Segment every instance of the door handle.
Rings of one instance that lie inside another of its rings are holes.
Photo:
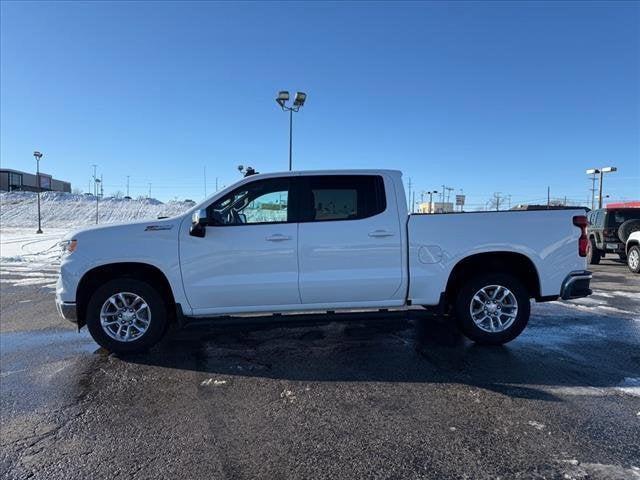
[[[267,242],[268,241],[274,242],[290,240],[291,238],[292,237],[280,234],[276,234],[266,237]]]
[[[376,238],[393,236],[394,234],[395,233],[385,230],[375,230],[367,234],[371,237],[378,237]]]

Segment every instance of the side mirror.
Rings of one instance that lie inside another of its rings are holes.
[[[198,237],[204,237],[206,231],[205,227],[209,224],[209,220],[207,216],[207,209],[201,209],[193,213],[192,218],[192,224],[190,228],[190,235]]]

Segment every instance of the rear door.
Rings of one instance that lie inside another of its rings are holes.
[[[394,205],[387,205],[385,190],[394,190],[391,181],[380,175],[310,175],[297,177],[300,218],[298,230],[299,284],[300,297],[303,304],[323,304],[369,302],[379,302],[397,297],[402,280],[402,263],[400,223]]]

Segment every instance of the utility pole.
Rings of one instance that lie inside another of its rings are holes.
[[[131,196],[129,194],[129,185],[130,187],[129,183],[130,177],[128,174],[127,176],[126,179],[127,177],[126,192],[127,192],[126,195],[127,197]]]
[[[215,182],[215,189],[217,193],[218,190],[218,177],[216,177]]]
[[[501,192],[495,192],[494,195],[495,200],[496,204],[496,211],[499,211],[500,203],[500,196]]]
[[[36,232],[38,234],[42,234],[41,223],[41,211],[40,200],[41,182],[39,168],[39,162],[42,157],[42,153],[35,150],[33,154],[36,160],[37,164],[37,171],[36,175],[37,187],[37,200],[38,222],[38,228]]]
[[[409,177],[408,180],[408,201],[411,202],[412,194],[412,184],[411,177]]]
[[[447,198],[446,202],[449,203],[450,197],[450,193],[455,189],[451,187],[446,187],[447,193]]]
[[[550,186],[548,186],[547,191],[547,208],[551,207],[550,206]]]
[[[592,211],[595,207],[595,193],[596,189],[595,186],[596,178],[596,174],[600,172],[599,171],[598,169],[590,169],[589,172],[591,172],[592,178],[591,177],[592,182],[591,195],[591,209]]]
[[[151,198],[151,188],[152,184],[150,182],[148,185],[149,188],[148,193],[148,198]]]

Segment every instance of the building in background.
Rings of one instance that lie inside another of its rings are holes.
[[[429,214],[436,213],[450,213],[454,211],[454,206],[452,202],[423,202],[418,204],[418,213],[425,213]]]
[[[38,182],[37,175],[12,169],[0,169],[0,191],[30,191],[34,192],[38,191]],[[46,191],[71,192],[71,186],[70,182],[55,179],[50,175],[40,172],[39,177],[40,191]]]

